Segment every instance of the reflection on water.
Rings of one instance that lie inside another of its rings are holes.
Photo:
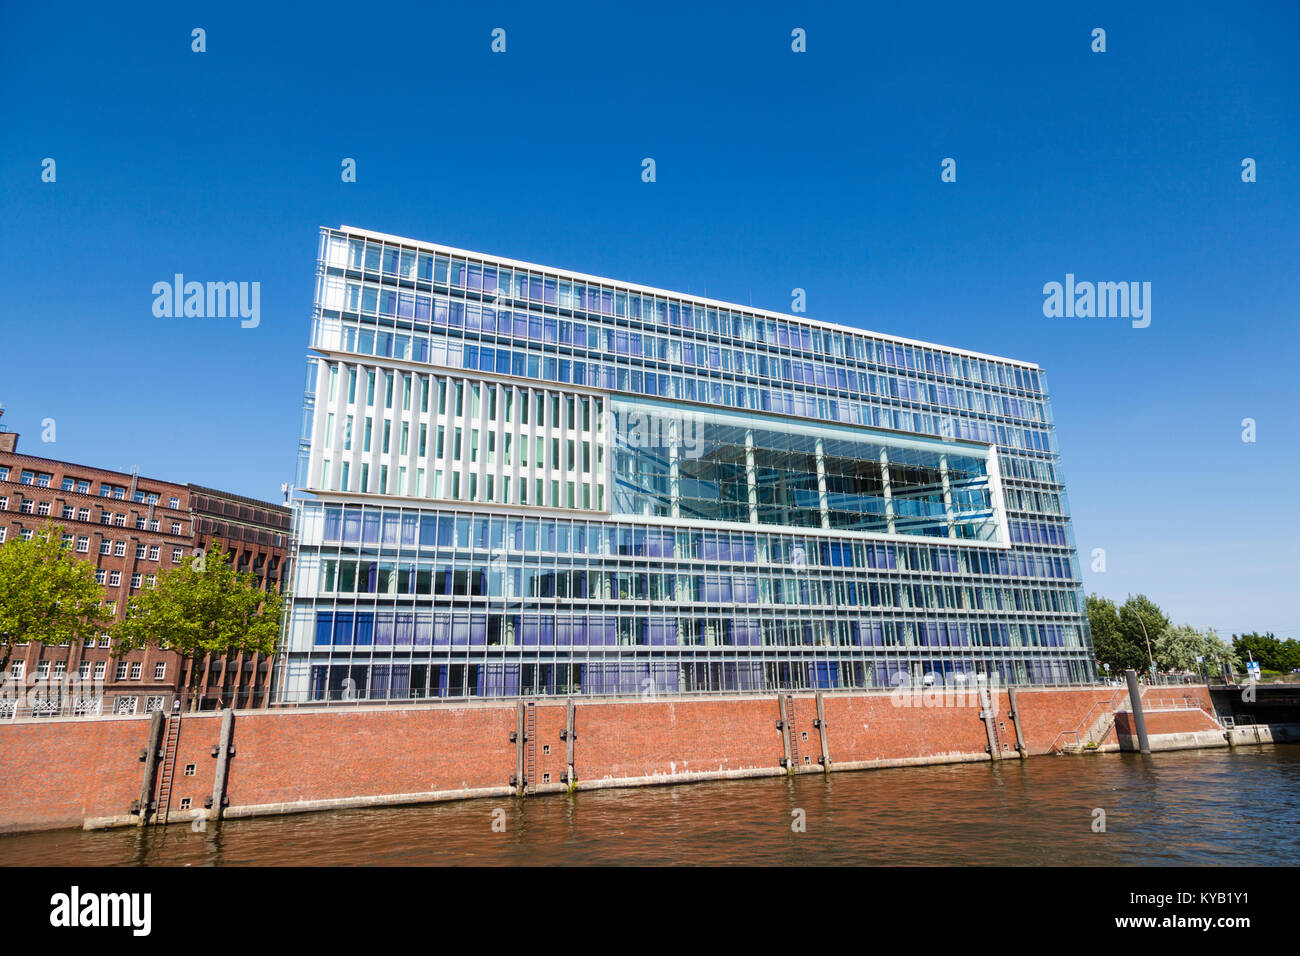
[[[0,837],[0,863],[8,865],[421,865],[676,864],[1025,865],[1232,864],[1297,865],[1300,854],[1300,747],[1279,746],[1233,750],[1040,758],[993,765],[955,765],[550,795],[519,800],[491,799],[392,809],[331,812],[223,822],[194,833],[186,826],[89,832],[70,830]],[[1106,833],[1093,832],[1096,807],[1105,811]],[[493,832],[493,810],[504,810],[505,832]],[[794,810],[804,810],[806,832],[793,832]]]

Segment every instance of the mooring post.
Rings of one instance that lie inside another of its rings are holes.
[[[815,698],[817,714],[816,724],[820,736],[821,756],[820,761],[825,772],[829,773],[831,768],[831,759],[828,747],[828,739],[824,709],[823,694],[817,693]]]
[[[160,710],[156,710],[152,713],[148,736],[147,749],[144,754],[145,765],[138,807],[138,824],[142,826],[148,821],[153,795],[153,786],[161,741],[164,716]]]
[[[525,765],[525,705],[522,701],[517,706],[517,726],[514,738],[516,745],[516,772],[514,784],[517,797],[523,795],[525,791],[524,769]]]
[[[1141,697],[1141,693],[1135,670],[1131,668],[1126,670],[1126,680],[1128,688],[1129,699],[1139,746],[1139,753],[1150,754],[1150,750]]]
[[[221,820],[225,798],[228,763],[232,748],[231,743],[233,731],[234,716],[232,708],[225,708],[222,714],[212,797],[211,811],[208,815],[210,819]]]
[[[1010,706],[1010,717],[1013,723],[1019,755],[1021,759],[1027,758],[1027,748],[1025,744],[1019,712],[1017,689],[1013,686],[1009,686],[1008,691]]]
[[[987,686],[979,685],[979,697],[981,708],[980,716],[984,722],[988,741],[987,748],[992,761],[1001,761],[1001,754],[997,742],[996,731],[994,725],[994,715]]]
[[[571,698],[567,701],[566,729],[565,733],[566,747],[566,756],[567,781],[570,791],[574,789],[576,784],[575,761],[575,741],[576,707],[575,701]]]

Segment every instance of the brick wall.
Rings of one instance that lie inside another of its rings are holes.
[[[1167,734],[1192,733],[1204,731],[1221,732],[1222,728],[1218,725],[1205,713],[1198,709],[1144,713],[1146,728],[1149,737]],[[1130,736],[1136,735],[1136,728],[1131,713],[1120,713],[1116,719],[1116,727],[1119,734]]]
[[[298,805],[394,803],[484,791],[506,792],[517,772],[521,743],[510,739],[519,722],[515,700],[473,703],[236,712],[226,786],[229,812],[280,812]],[[576,701],[575,767],[579,786],[604,786],[632,780],[780,774],[785,753],[778,696]],[[145,767],[138,757],[148,738],[148,718],[0,722],[0,832],[82,825],[84,821],[122,822],[140,793]],[[974,690],[962,697],[927,691],[915,694],[826,694],[822,697],[832,767],[903,761],[986,759],[987,736]],[[1019,689],[1020,716],[1029,753],[1046,754],[1061,733],[1083,727],[1121,693],[1115,688]],[[193,714],[183,719],[170,798],[172,821],[191,818],[179,805],[185,797],[198,810],[212,793],[221,723],[220,714]],[[566,762],[567,701],[543,700],[534,705],[535,733],[522,745],[535,761],[529,782],[545,790],[563,787]],[[1152,734],[1208,729],[1214,722],[1197,708],[1210,702],[1204,687],[1177,690],[1149,689],[1148,707],[1201,702],[1189,710],[1148,713]],[[819,770],[822,753],[815,694],[793,694],[786,704],[796,766],[801,772]],[[1014,756],[1016,739],[1006,691],[996,696],[994,719],[1003,756]],[[1104,742],[1116,742],[1113,728]]]
[[[147,745],[150,720],[146,717],[17,723],[0,727],[0,831],[79,826],[84,819],[128,813],[131,803],[139,798],[145,764],[139,760],[139,751]]]

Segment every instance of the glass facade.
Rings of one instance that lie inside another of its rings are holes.
[[[687,693],[964,682],[982,674],[1010,683],[1075,683],[1093,680],[1093,658],[1044,378],[1036,366],[344,227],[323,230],[299,455],[298,558],[279,684],[282,701],[559,694]]]

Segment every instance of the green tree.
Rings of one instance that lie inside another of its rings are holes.
[[[1236,666],[1236,658],[1233,649],[1224,644],[1212,628],[1202,632],[1187,624],[1168,627],[1152,644],[1157,667],[1166,670],[1201,672],[1202,664],[1197,658],[1203,658],[1204,674],[1217,676],[1221,671],[1221,662],[1229,662]]]
[[[1131,595],[1119,609],[1119,630],[1125,645],[1137,648],[1139,652],[1136,662],[1131,661],[1126,665],[1140,671],[1149,671],[1151,658],[1158,640],[1170,626],[1169,619],[1156,604],[1144,595]],[[1148,641],[1150,648],[1150,656],[1148,650]]]
[[[1128,666],[1140,669],[1144,666],[1146,658],[1144,649],[1131,643],[1121,628],[1119,613],[1113,601],[1096,595],[1089,595],[1086,604],[1096,659],[1100,664],[1110,664],[1112,676],[1119,676]]]
[[[187,657],[235,652],[274,653],[278,637],[282,600],[278,590],[262,591],[252,573],[235,571],[226,552],[213,544],[205,556],[188,558],[179,566],[163,573],[155,586],[130,599],[126,617],[114,629],[119,654],[152,643],[164,649],[172,649]]]
[[[1245,661],[1252,659],[1260,664],[1261,669],[1289,673],[1293,668],[1300,667],[1300,643],[1292,639],[1280,639],[1270,632],[1264,634],[1252,633],[1233,636],[1233,646],[1243,665]]]
[[[72,550],[62,542],[63,526],[47,525],[35,531],[31,539],[11,541],[0,548],[0,672],[7,670],[14,645],[30,642],[54,645],[80,640],[104,630],[112,621],[103,604],[104,590],[95,579],[95,568],[90,562],[78,560]]]

